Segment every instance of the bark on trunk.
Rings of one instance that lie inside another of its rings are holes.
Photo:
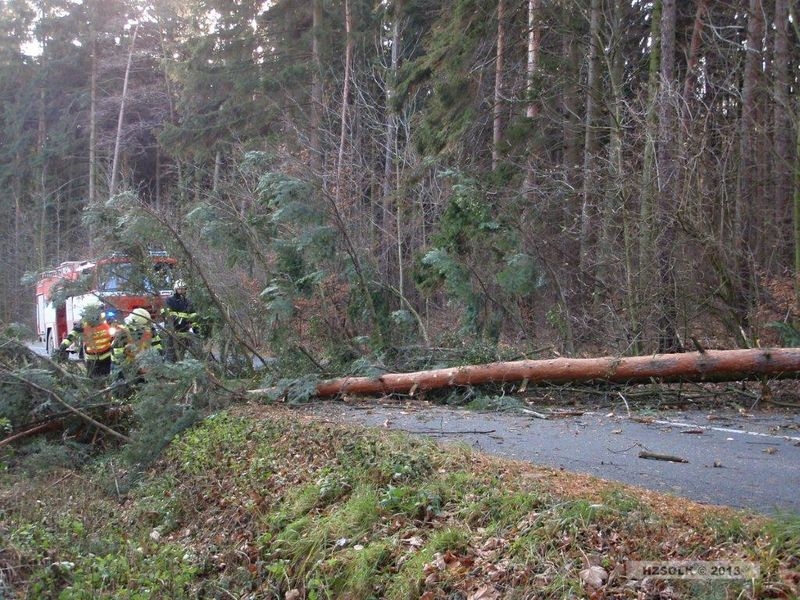
[[[539,100],[533,100],[536,93],[535,84],[536,74],[539,68],[539,59],[541,44],[541,29],[540,20],[541,0],[528,0],[528,37],[527,70],[526,82],[527,100],[526,114],[527,118],[532,119],[538,117],[540,112]]]
[[[659,95],[659,134],[656,155],[658,190],[658,199],[656,203],[656,222],[661,232],[656,240],[655,253],[658,283],[658,352],[665,353],[680,351],[682,347],[678,335],[678,314],[674,265],[675,261],[676,224],[674,215],[680,203],[678,196],[678,167],[677,160],[678,146],[675,132],[677,121],[676,108],[675,47],[677,8],[675,0],[663,0],[661,18],[660,57],[661,89]]]
[[[313,175],[322,178],[322,144],[319,133],[322,121],[323,105],[323,89],[322,76],[323,68],[321,51],[322,24],[324,13],[322,0],[312,0],[312,78],[310,94],[311,98],[309,139],[310,153],[310,165]]]
[[[493,134],[492,157],[492,172],[497,170],[500,158],[500,145],[502,140],[503,118],[503,92],[505,33],[505,0],[498,0],[497,17],[498,21],[497,34],[497,44],[495,70],[494,104],[493,111]]]
[[[345,170],[344,166],[348,134],[349,122],[348,108],[350,93],[352,62],[354,46],[352,27],[352,15],[349,0],[345,0],[345,56],[344,79],[342,89],[342,101],[340,117],[340,135],[336,173],[336,185],[337,203],[341,206],[345,194],[343,177]]]
[[[654,355],[639,357],[609,357],[574,359],[564,358],[501,362],[406,373],[390,373],[376,378],[366,377],[354,377],[334,379],[321,382],[316,386],[316,396],[327,397],[342,394],[377,394],[400,393],[413,394],[419,391],[494,383],[523,382],[527,384],[560,384],[592,381],[624,383],[663,383],[679,381],[709,382],[714,381],[736,381],[761,377],[780,378],[795,378],[800,376],[800,348],[774,348],[776,349],[706,350],[700,352]],[[272,390],[251,390],[252,394],[265,393]]]
[[[594,206],[596,189],[598,185],[593,172],[594,164],[597,159],[598,136],[596,132],[600,93],[599,87],[600,35],[602,8],[600,0],[592,0],[588,49],[585,114],[582,202],[581,206],[580,269],[581,273],[588,273],[590,269],[589,261],[594,235]]]
[[[681,108],[683,117],[682,122],[682,132],[684,139],[688,136],[688,132],[692,118],[691,109],[693,92],[697,81],[703,30],[705,26],[704,19],[708,10],[708,0],[699,0],[696,7],[695,18],[691,38],[682,95],[683,101]]]
[[[381,240],[378,248],[384,280],[391,285],[396,285],[400,298],[405,296],[400,212],[395,206],[396,175],[398,151],[398,127],[399,117],[394,105],[399,75],[399,66],[401,54],[400,45],[402,41],[401,30],[401,23],[404,7],[404,0],[394,2],[394,10],[392,17],[391,60],[386,78],[385,98],[386,102],[385,140],[381,206],[380,205],[381,222],[379,234]]]
[[[114,149],[109,186],[109,198],[112,198],[116,192],[117,173],[121,146],[122,130],[124,119],[125,107],[133,57],[138,30],[138,24],[133,31],[126,67],[124,75],[122,93],[120,103]]]
[[[775,204],[774,211],[774,242],[778,247],[778,259],[784,264],[789,264],[788,258],[791,254],[791,221],[792,173],[791,166],[794,159],[792,144],[792,106],[790,98],[792,94],[791,59],[791,46],[789,28],[790,21],[788,0],[776,0],[774,22],[774,59],[772,64],[775,102],[773,109],[774,152],[771,153]]]
[[[90,25],[91,46],[90,53],[90,88],[89,127],[89,162],[87,206],[94,207],[96,198],[97,146],[97,118],[96,114],[97,100],[98,45],[94,22],[96,6],[93,2],[89,9],[91,14]],[[95,237],[92,225],[90,227],[90,239]]]

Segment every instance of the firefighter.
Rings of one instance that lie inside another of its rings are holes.
[[[85,307],[81,314],[81,321],[73,326],[73,329],[61,343],[58,352],[58,358],[65,359],[68,355],[68,349],[74,342],[82,340],[87,376],[98,378],[109,376],[111,369],[111,354],[114,337],[114,330],[107,320],[101,306],[97,304],[90,304]]]
[[[57,348],[53,354],[55,359],[59,360],[68,358],[69,352],[68,348],[74,348],[73,352],[78,354],[79,359],[83,359],[83,323],[79,320],[73,322],[73,326],[71,330],[65,338],[61,345],[61,346],[65,346],[65,349]]]
[[[119,366],[127,366],[134,363],[137,356],[146,350],[153,349],[163,355],[163,348],[161,340],[157,333],[150,314],[147,309],[141,307],[135,309],[125,318],[123,326],[116,331],[112,353],[113,362]]]
[[[117,330],[114,340],[112,352],[112,361],[119,369],[119,379],[116,385],[123,389],[123,395],[130,391],[128,383],[134,385],[143,381],[144,369],[139,359],[144,352],[154,349],[159,355],[163,355],[163,347],[149,312],[146,308],[141,307],[135,309],[126,317],[122,326]]]
[[[191,301],[187,296],[187,286],[184,280],[178,278],[173,285],[174,293],[168,297],[162,310],[167,333],[165,353],[166,360],[170,362],[176,362],[183,359],[187,351],[191,351],[195,334],[198,326],[198,316]]]

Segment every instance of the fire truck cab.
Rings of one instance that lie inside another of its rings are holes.
[[[165,298],[172,293],[173,268],[177,262],[162,252],[151,252],[149,263],[142,265],[125,255],[117,254],[95,261],[67,261],[40,275],[36,284],[36,311],[37,333],[40,342],[44,342],[47,353],[52,353],[80,319],[84,306],[100,303],[109,321],[122,320],[136,308],[143,307],[157,320]]]

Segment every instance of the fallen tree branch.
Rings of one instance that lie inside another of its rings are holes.
[[[684,458],[671,455],[662,454],[654,453],[647,451],[640,451],[639,458],[646,459],[665,461],[669,462],[684,463],[690,462]]]
[[[518,410],[523,413],[529,415],[536,418],[545,420],[549,419],[549,416],[545,414],[541,413],[528,409],[523,408]]]
[[[766,403],[778,406],[795,409],[800,409],[800,403],[789,402],[780,400],[772,399],[763,399],[762,401]]]
[[[12,435],[1,440],[0,441],[0,447],[3,447],[23,438],[39,434],[39,433],[53,431],[60,428],[60,423],[57,421],[50,421],[45,423],[41,423],[35,426]]]
[[[583,416],[587,412],[583,410],[557,410],[550,412],[547,418],[563,418],[577,416]]]
[[[494,429],[490,430],[439,430],[431,429],[427,430],[421,429],[403,429],[391,428],[395,431],[399,431],[407,433],[416,434],[436,436],[463,435],[482,435],[491,434],[497,432]]]
[[[69,412],[77,416],[93,425],[103,431],[126,442],[131,442],[130,437],[118,432],[93,418],[84,412],[70,404],[54,391],[38,384],[30,380],[15,373],[11,373],[15,378],[29,386],[51,396],[54,400],[60,404]],[[107,392],[111,387],[103,389]]]

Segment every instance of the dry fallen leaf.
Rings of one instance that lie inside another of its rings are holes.
[[[484,551],[494,550],[499,548],[503,548],[507,542],[501,538],[495,537],[491,537],[484,543],[481,549]]]
[[[479,589],[472,593],[467,596],[467,600],[496,600],[501,597],[499,591],[495,589],[493,585],[482,585]]]
[[[599,566],[592,566],[581,571],[579,575],[582,582],[588,587],[596,589],[602,587],[602,586],[608,578],[608,574],[605,569]]]

